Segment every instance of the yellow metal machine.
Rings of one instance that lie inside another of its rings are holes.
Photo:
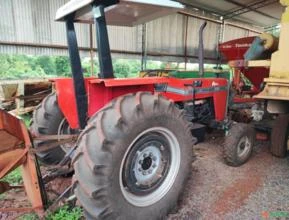
[[[268,100],[268,105],[267,109],[270,113],[274,113],[278,114],[283,113],[289,113],[289,65],[288,61],[289,45],[289,10],[288,5],[289,7],[289,0],[280,0],[280,3],[286,7],[286,9],[282,16],[281,21],[281,28],[280,33],[278,50],[272,54],[270,65],[270,73],[269,78],[265,78],[266,85],[264,89],[261,93],[256,96],[256,98]]]
[[[289,65],[288,61],[289,45],[289,0],[280,0],[280,3],[286,7],[285,11],[282,16],[281,21],[280,37],[279,38],[278,50],[272,54],[271,58],[270,67],[270,72],[269,77],[264,80],[266,84],[262,92],[258,94],[255,98],[265,100],[267,101],[267,111],[272,114],[277,116],[274,121],[271,132],[271,141],[270,150],[273,155],[280,157],[285,157],[287,153],[288,149],[289,126]]]

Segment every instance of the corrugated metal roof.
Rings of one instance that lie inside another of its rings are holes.
[[[212,0],[174,0],[184,4],[189,7],[192,7],[201,11],[203,10],[211,14],[217,15],[219,17],[227,18],[230,20],[234,19],[239,21],[246,22],[253,25],[257,25],[262,27],[266,27],[274,25],[280,22],[281,15],[285,8],[280,4],[279,0]]]
[[[0,0],[0,11],[2,18],[0,21],[0,53],[6,53],[48,55],[67,55],[65,24],[54,21],[55,13],[57,9],[67,1],[63,0]],[[148,59],[175,61],[183,62],[185,59],[185,37],[186,23],[187,15],[177,13],[146,23],[146,44]],[[143,43],[143,29],[141,24],[135,27],[123,27],[109,26],[109,38],[114,57],[139,57],[142,51]],[[212,59],[216,58],[216,48],[221,25],[220,22],[209,21],[204,35],[205,57],[208,57],[208,62],[212,62]],[[187,52],[188,60],[194,62],[198,54],[198,29],[204,20],[189,16],[188,21]],[[82,49],[81,56],[89,56],[90,40],[90,28],[88,24],[76,24],[76,28],[78,40],[78,44]],[[225,31],[224,40],[228,40],[248,36],[255,33],[244,29],[226,25]],[[95,29],[93,25],[93,48],[96,49]],[[188,11],[193,14],[195,11]]]

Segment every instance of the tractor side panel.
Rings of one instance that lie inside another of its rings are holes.
[[[76,100],[74,90],[73,81],[70,77],[65,79],[58,79],[54,80],[57,97],[58,104],[61,110],[68,122],[71,128],[78,128],[78,118],[77,113]],[[86,84],[87,86],[87,81]]]
[[[88,87],[88,104],[89,102],[88,111],[88,116],[90,117],[102,108],[108,103],[115,98],[122,96],[129,93],[136,93],[140,91],[144,91],[153,92],[154,90],[154,86],[153,84],[145,85],[138,85],[124,86],[110,87],[106,87],[104,83],[90,83]]]
[[[88,101],[88,118],[98,111],[113,99],[120,96],[130,93],[135,93],[140,91],[144,91],[153,92],[154,90],[153,79],[148,79],[140,81],[135,82],[132,80],[116,80],[114,79],[102,80],[95,78],[85,78],[85,83]],[[56,92],[59,106],[61,110],[68,122],[71,128],[75,129],[79,127],[75,97],[73,82],[71,78],[62,78],[53,80],[55,83]]]
[[[215,120],[220,121],[224,120],[226,115],[228,87],[228,83],[226,79],[220,78],[206,78],[184,79],[171,78],[151,77],[146,78],[124,79],[123,80],[115,79],[105,79],[107,80],[89,78],[85,79],[88,102],[88,117],[90,117],[102,108],[108,103],[115,98],[130,93],[134,93],[142,91],[155,92],[159,92],[165,97],[175,102],[183,102],[193,100],[212,98],[214,103]],[[69,123],[70,127],[75,129],[79,127],[77,113],[74,91],[72,79],[67,78],[65,79],[58,79],[54,80],[55,83],[59,106]],[[195,86],[196,81],[198,85]]]
[[[168,83],[167,87],[164,89],[167,90],[161,94],[175,102],[180,102],[193,100],[197,100],[211,98],[213,99],[214,103],[215,120],[220,121],[224,120],[226,116],[227,101],[228,95],[228,80],[221,78],[206,78],[184,79],[179,79],[171,78]],[[195,85],[198,84],[198,86]]]

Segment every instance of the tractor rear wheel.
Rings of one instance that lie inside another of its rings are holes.
[[[285,157],[287,152],[288,146],[289,122],[289,114],[281,114],[275,119],[274,124],[271,133],[271,137],[270,150],[272,154],[273,155],[277,157]]]
[[[32,123],[30,127],[30,131],[34,136],[47,135],[68,134],[72,132],[67,130],[69,130],[69,126],[60,109],[58,105],[56,94],[52,93],[45,98],[36,109],[33,114]],[[62,145],[52,149],[41,153],[37,153],[38,159],[43,163],[47,165],[53,165],[58,163],[62,160],[65,155],[65,149]],[[34,141],[34,145],[36,148],[40,147],[45,144],[52,141]]]
[[[254,128],[247,124],[241,123],[234,123],[228,132],[227,136],[225,137],[224,150],[223,148],[224,153],[224,157],[225,161],[228,165],[237,167],[245,163],[250,157],[252,153],[253,148],[255,139],[255,132]]]
[[[176,108],[173,103],[160,96],[147,93],[137,93],[136,95],[130,94],[119,97],[94,115],[90,120],[85,130],[80,134],[78,142],[79,146],[73,161],[75,171],[74,180],[74,192],[83,208],[87,219],[162,219],[176,204],[179,196],[184,188],[185,181],[190,174],[192,158],[192,148],[195,139],[190,132],[190,124],[184,117],[181,111]]]

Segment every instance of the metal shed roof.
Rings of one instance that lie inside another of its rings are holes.
[[[175,0],[182,3],[188,7],[194,8],[196,10],[204,11],[219,17],[221,17],[225,20],[229,20],[233,19],[248,23],[254,25],[263,27],[267,27],[275,25],[280,22],[281,15],[285,8],[280,4],[279,0]]]
[[[108,26],[111,50],[114,57],[129,58],[138,58],[145,55],[147,59],[180,62],[196,62],[198,55],[198,29],[205,19],[208,23],[204,35],[205,59],[207,63],[214,62],[217,58],[217,43],[243,37],[257,35],[263,31],[263,28],[254,27],[245,23],[227,20],[223,23],[220,18],[212,13],[205,13],[201,10],[196,11],[193,7],[188,7],[184,11],[176,13],[133,27]],[[56,10],[69,0],[0,0],[0,14],[4,17],[0,21],[0,53],[15,54],[48,55],[67,55],[67,45],[65,27],[63,23],[54,21]],[[87,56],[94,55],[97,49],[94,35],[95,31],[95,26],[86,24],[76,24],[78,43],[82,56]],[[217,0],[199,0],[201,3],[216,4]],[[188,1],[192,4],[193,0]]]

